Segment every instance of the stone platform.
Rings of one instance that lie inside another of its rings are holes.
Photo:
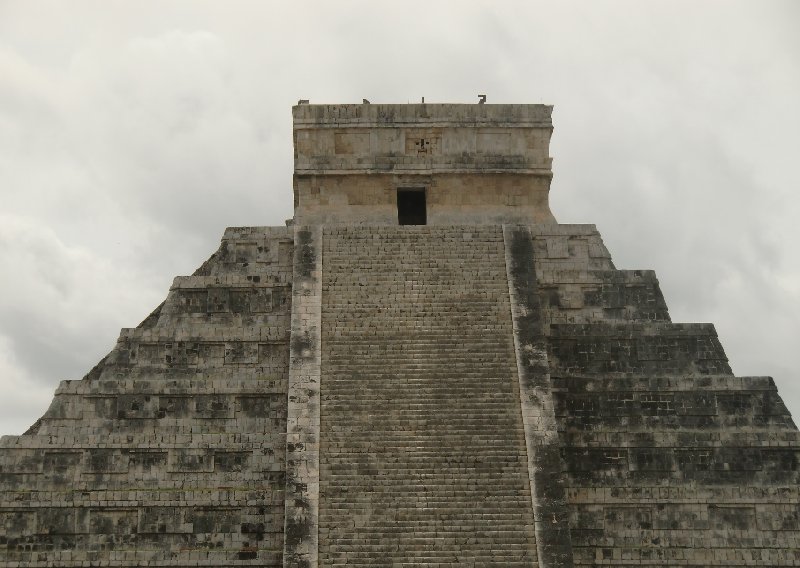
[[[318,310],[305,325],[318,330],[321,343],[304,346],[318,355],[318,421],[307,426],[318,452],[290,443],[287,477],[287,422],[308,402],[290,399],[290,368],[302,359],[291,345],[292,273],[304,259],[292,244],[303,229],[237,228],[227,230],[220,250],[191,277],[177,277],[166,301],[137,328],[123,331],[116,348],[81,381],[63,382],[47,414],[24,436],[3,438],[0,453],[2,566],[186,566],[283,565],[285,507],[292,513],[298,502],[283,500],[303,483],[316,513],[299,504],[306,529],[316,533],[318,566],[390,566],[743,565],[797,566],[800,531],[798,515],[799,435],[770,378],[732,376],[712,325],[671,323],[653,272],[615,270],[597,232],[590,226],[322,227],[307,248],[317,262]],[[296,458],[298,451],[318,460],[315,468]],[[290,547],[299,566],[309,557]]]

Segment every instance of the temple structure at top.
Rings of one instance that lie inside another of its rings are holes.
[[[294,178],[295,220],[297,224],[335,223],[396,225],[401,224],[555,223],[549,208],[548,196],[552,174],[549,144],[552,132],[551,105],[406,104],[302,105],[294,106],[295,174]]]

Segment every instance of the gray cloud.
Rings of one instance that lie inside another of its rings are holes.
[[[800,385],[790,360],[800,329],[800,259],[792,248],[800,239],[800,174],[794,164],[800,143],[800,42],[794,29],[800,10],[795,2],[492,2],[444,2],[395,5],[370,2],[228,3],[169,1],[150,8],[134,3],[12,1],[0,4],[0,263],[0,390],[0,431],[21,432],[44,411],[59,379],[78,378],[112,347],[120,328],[136,325],[164,297],[173,276],[191,273],[216,247],[225,225],[278,225],[291,215],[291,105],[302,97],[317,102],[360,101],[363,96],[375,102],[474,101],[478,92],[487,92],[490,102],[543,102],[555,104],[553,209],[560,222],[596,223],[620,268],[656,268],[675,321],[714,321],[737,374],[773,374],[794,414],[800,417]]]

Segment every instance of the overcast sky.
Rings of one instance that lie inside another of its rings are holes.
[[[135,327],[165,296],[174,275],[191,274],[216,248],[226,225],[280,225],[292,215],[291,106],[304,97],[314,103],[371,102],[475,102],[485,92],[490,103],[545,103],[554,105],[552,210],[561,223],[596,223],[619,268],[655,268],[675,322],[714,322],[737,375],[773,375],[794,417],[800,417],[800,374],[794,361],[800,337],[800,113],[800,3],[791,1],[547,2],[349,2],[76,1],[0,0],[0,433],[21,433],[44,412],[60,379],[79,379],[114,346],[120,327]]]

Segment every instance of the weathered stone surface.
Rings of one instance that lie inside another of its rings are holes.
[[[544,332],[539,293],[532,262],[533,242],[530,230],[523,226],[504,226],[505,256],[510,297],[517,370],[520,387],[520,400],[525,433],[539,565],[543,567],[573,567],[568,515],[563,484],[563,468],[560,452],[549,371],[546,336]]]
[[[3,438],[0,452],[0,566],[218,566],[234,564],[282,565],[287,389],[292,270],[291,255],[293,237],[289,229],[271,228],[228,229],[220,248],[194,276],[176,278],[166,301],[136,329],[124,330],[114,350],[81,381],[63,381],[48,412],[25,436]],[[272,298],[257,311],[230,298]]]
[[[538,565],[523,426],[521,419],[502,230],[497,226],[479,227],[372,227],[368,232],[357,228],[327,227],[324,234],[320,504],[320,566],[374,566],[411,565],[421,566]]]
[[[285,515],[284,566],[302,568],[318,566],[318,553],[320,441],[321,318],[322,281],[322,232],[320,227],[299,227],[295,231],[295,244],[290,355],[286,449],[287,465]]]
[[[540,105],[363,105],[295,106],[295,227],[237,227],[226,230],[219,250],[191,276],[176,277],[165,301],[136,328],[123,330],[114,349],[80,381],[62,381],[47,412],[22,436],[5,436],[0,443],[0,567],[131,566],[540,566],[799,566],[800,558],[800,434],[769,377],[734,377],[712,324],[673,324],[653,271],[616,269],[594,225],[557,225],[549,211],[551,107]],[[397,191],[418,189],[424,209],[403,217]]]
[[[293,108],[295,123],[295,219],[298,224],[322,224],[397,225],[397,191],[405,189],[421,189],[426,195],[429,224],[551,223],[555,221],[549,208],[548,196],[552,174],[549,153],[552,107],[544,105],[471,105],[413,104],[409,105],[299,105]]]
[[[733,377],[712,325],[671,324],[654,276],[647,272],[621,272],[595,266],[589,248],[541,245],[533,259],[539,281],[548,283],[540,292],[549,326],[550,371],[571,515],[570,521],[575,565],[791,566],[800,561],[800,536],[792,519],[799,506],[800,442],[798,432],[769,377]],[[562,231],[575,233],[571,241],[586,233],[587,227],[560,226]],[[575,302],[562,301],[563,293],[578,288]]]

